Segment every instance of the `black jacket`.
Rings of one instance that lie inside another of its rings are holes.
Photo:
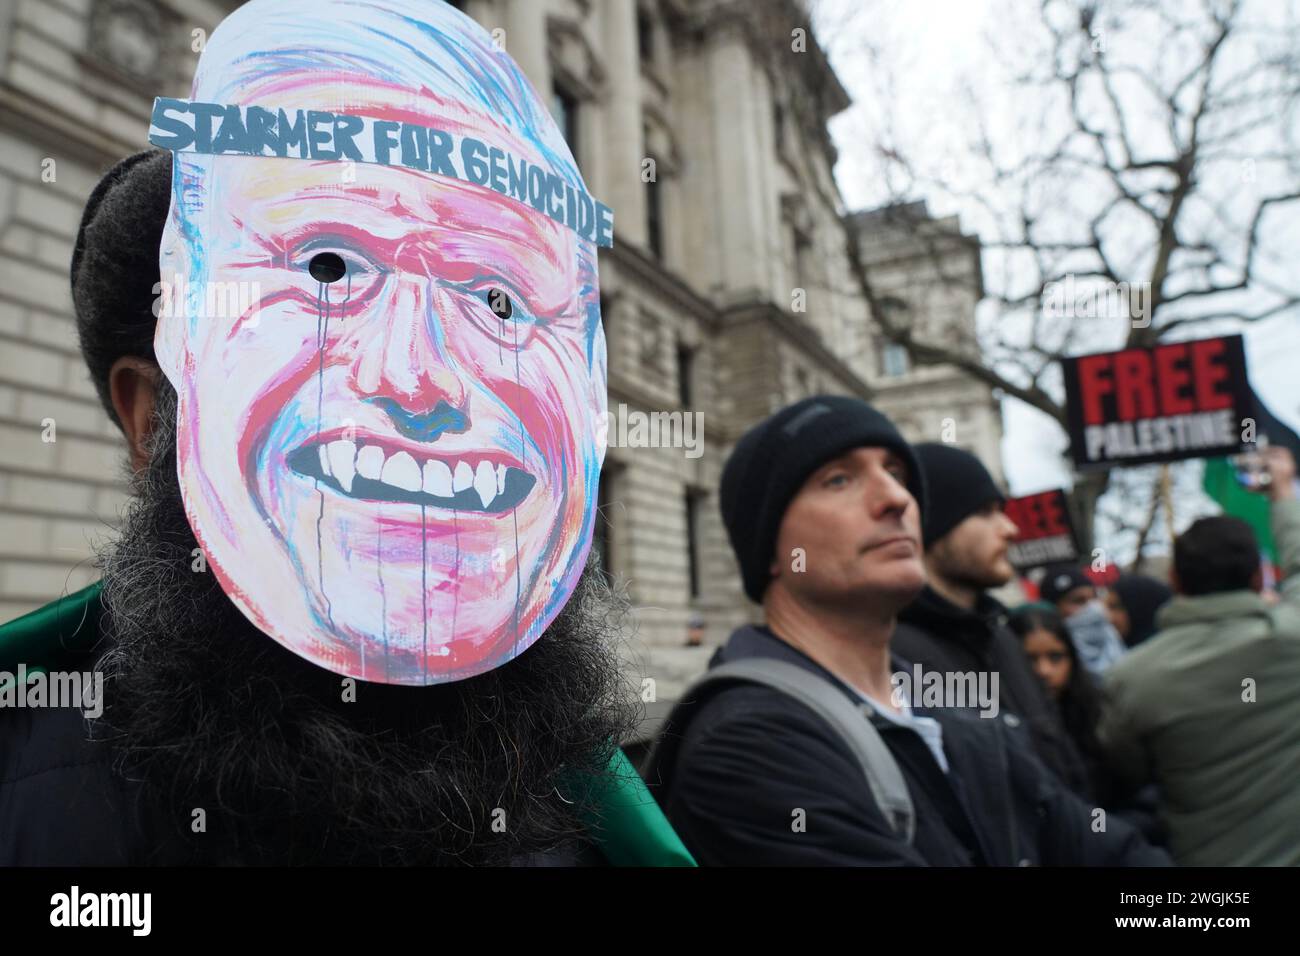
[[[767,687],[739,683],[720,688],[696,707],[681,736],[672,735],[647,773],[649,785],[681,838],[701,865],[1168,865],[1168,856],[1149,847],[1129,825],[1110,819],[1102,832],[1094,831],[1089,807],[1066,790],[1038,761],[1019,732],[1001,719],[982,719],[955,712],[913,709],[918,716],[932,716],[940,722],[950,771],[945,774],[918,733],[880,718],[874,721],[904,774],[916,811],[916,834],[911,846],[892,832],[873,800],[852,753],[827,724],[797,701]],[[736,631],[714,659],[713,664],[750,657],[769,657],[788,661],[829,679],[856,702],[855,693],[806,656],[764,629],[748,627]]]
[[[207,832],[188,834],[192,809],[150,792],[121,768],[121,752],[109,737],[102,720],[87,720],[80,709],[69,707],[0,707],[0,866],[44,866],[231,865],[296,862],[292,820],[254,854],[238,844],[211,814]],[[99,653],[79,646],[91,643],[84,635],[98,632],[99,602],[95,600],[92,613],[66,615],[76,623],[45,660],[52,670],[92,672]],[[592,841],[582,838],[553,850],[514,857],[512,866],[605,865],[605,859]],[[372,859],[351,860],[365,865],[386,862],[378,850]],[[176,826],[168,814],[179,814],[184,826]]]
[[[927,586],[920,596],[901,613],[892,641],[893,652],[909,664],[918,664],[927,672],[998,672],[1000,712],[1013,714],[1028,724],[1031,745],[1040,759],[1067,787],[1086,801],[1096,797],[1083,757],[1065,729],[1058,712],[1031,667],[1016,636],[1006,626],[1006,608],[988,594],[983,594],[973,611],[957,607]]]
[[[87,721],[76,708],[13,709],[0,709],[0,866],[137,866],[295,864],[292,822],[286,821],[282,836],[249,852],[233,841],[212,816],[208,831],[185,839],[184,829],[167,824],[161,815],[176,812],[188,824],[192,808],[153,799],[117,766],[117,750],[109,740],[98,739],[97,721]],[[553,850],[514,857],[511,866],[602,866],[606,861],[594,844],[582,839]],[[347,861],[370,866],[387,862],[378,851],[373,857]]]
[[[175,847],[165,847],[146,824],[152,814],[140,812],[139,791],[114,768],[114,748],[105,742],[90,739],[95,725],[74,708],[15,709],[0,713],[0,866],[31,865],[75,866],[189,862],[174,855]]]

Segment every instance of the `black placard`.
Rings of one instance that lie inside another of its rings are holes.
[[[1254,416],[1254,403],[1248,382],[1242,336],[1237,335],[1068,358],[1063,364],[1072,459],[1080,469],[1138,464],[1234,454],[1242,449],[1243,420]]]
[[[1076,561],[1079,557],[1078,542],[1070,516],[1065,492],[1061,488],[1007,500],[1004,511],[1019,528],[1018,536],[1008,549],[1008,559],[1017,570],[1021,571],[1056,563]]]

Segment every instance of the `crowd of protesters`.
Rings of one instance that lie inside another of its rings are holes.
[[[0,629],[0,709],[0,865],[577,864],[741,864],[1145,866],[1300,863],[1300,512],[1291,453],[1269,449],[1269,491],[1281,584],[1265,594],[1256,538],[1247,524],[1228,517],[1200,519],[1175,541],[1170,586],[1130,576],[1102,589],[1078,567],[1047,568],[1037,603],[1010,611],[992,594],[1016,576],[1007,552],[1017,533],[998,485],[975,456],[945,444],[910,445],[886,416],[858,399],[816,395],[776,412],[741,436],[723,469],[718,499],[745,593],[762,609],[761,622],[737,629],[667,718],[640,768],[671,828],[618,748],[637,721],[615,646],[620,606],[593,559],[567,591],[550,575],[570,558],[538,563],[531,579],[548,593],[544,640],[521,617],[517,520],[512,628],[483,644],[530,641],[488,668],[458,659],[431,682],[423,634],[421,687],[365,678],[365,628],[335,628],[298,647],[250,601],[240,578],[209,575],[194,500],[224,509],[252,478],[216,480],[208,436],[235,433],[219,400],[200,416],[190,315],[159,326],[160,261],[183,277],[182,258],[206,277],[249,236],[259,203],[301,207],[298,178],[255,175],[150,148],[117,162],[93,188],[81,217],[68,277],[89,382],[129,448],[130,504],[98,560],[102,579]],[[370,3],[377,25],[359,58],[343,29],[323,32],[314,51],[290,28],[254,29],[271,2],[245,4],[205,49],[193,91],[221,88],[233,104],[288,68],[297,90],[319,103],[402,99],[409,114],[455,105],[459,133],[488,132],[565,161],[563,135],[524,77],[478,25],[442,4]],[[317,344],[281,350],[311,326],[241,348],[269,384],[241,448],[276,448],[263,433],[301,433],[295,389],[310,375],[383,381],[330,387],[376,411],[404,441],[465,433],[471,392],[490,440],[518,410],[472,369],[484,343],[452,343],[430,302],[471,274],[471,261],[394,271],[415,293],[377,297],[373,318],[331,327],[327,285],[351,274],[334,252],[291,264],[290,240],[325,249],[301,227],[267,267],[288,290],[317,283]],[[568,351],[586,360],[534,416],[544,427],[590,422],[605,381],[594,248],[565,256],[522,255],[506,231],[480,228],[466,182],[437,202],[439,242],[589,304]],[[384,466],[385,498],[375,498],[375,558],[412,549],[401,530],[380,544],[379,501],[420,506],[418,598],[397,620],[427,623],[425,498],[451,511],[456,567],[435,590],[470,620],[483,616],[500,584],[479,575],[488,531],[461,569],[458,502]],[[555,532],[587,545],[594,503],[582,497],[582,476],[598,469],[588,437],[561,433],[588,472],[557,471],[552,486]],[[106,678],[82,707],[25,703],[46,672]],[[321,588],[326,555],[366,548],[348,505],[334,535],[313,534]],[[297,550],[250,562],[259,584],[311,580]],[[263,453],[247,455],[251,471],[295,471],[321,492],[313,455]],[[381,235],[406,233],[423,221],[389,199],[366,204]],[[382,560],[375,560],[387,666],[389,593],[410,597],[416,577],[385,590]],[[321,384],[315,422],[321,470],[350,494],[354,463],[332,472],[321,437]],[[234,352],[208,369],[202,394],[226,397]],[[250,553],[247,521],[213,519],[241,555]],[[257,504],[259,533],[299,519]],[[383,54],[396,72],[339,71]],[[473,486],[486,510],[491,493],[481,461]],[[407,38],[446,37],[415,57]],[[512,223],[527,207],[496,206],[491,214]],[[256,57],[228,37],[257,34]],[[704,620],[692,619],[687,644],[701,644]],[[511,395],[525,395],[516,354]],[[417,180],[420,195],[452,188]],[[350,662],[359,649],[361,695]]]
[[[1016,576],[1007,552],[1018,531],[1003,510],[1004,495],[978,458],[949,444],[909,445],[885,416],[855,398],[816,396],[782,409],[742,436],[723,469],[719,503],[746,594],[762,608],[762,623],[737,629],[714,656],[707,677],[689,689],[672,711],[642,769],[675,829],[702,864],[1041,865],[1300,865],[1300,515],[1293,455],[1277,446],[1265,451],[1280,585],[1264,591],[1259,545],[1248,523],[1228,516],[1199,519],[1175,540],[1169,584],[1132,573],[1100,586],[1082,566],[1047,567],[1038,584],[1038,600],[1009,610],[991,594]],[[922,700],[899,692],[900,678],[920,669],[951,695],[967,675],[996,675],[996,707],[979,710],[969,699]]]

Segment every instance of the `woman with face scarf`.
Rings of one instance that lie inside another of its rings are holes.
[[[1119,815],[1138,828],[1149,841],[1158,845],[1163,844],[1163,833],[1156,816],[1157,794],[1153,786],[1131,794],[1117,793],[1096,733],[1101,707],[1101,690],[1096,678],[1083,664],[1067,621],[1048,603],[1036,603],[1019,607],[1009,616],[1008,625],[1021,641],[1032,668],[1059,711],[1062,722],[1083,757],[1092,791],[1099,805]]]
[[[1097,587],[1081,568],[1073,566],[1061,566],[1056,568],[1049,568],[1040,585],[1040,598],[1057,611],[1063,620],[1080,662],[1093,675],[1100,675],[1125,652],[1126,646],[1109,618],[1106,607],[1098,596]]]

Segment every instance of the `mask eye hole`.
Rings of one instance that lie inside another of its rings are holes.
[[[332,252],[322,252],[313,256],[309,264],[309,272],[313,278],[322,283],[328,284],[338,281],[346,274],[346,268],[342,257]]]
[[[509,319],[513,313],[513,305],[509,296],[503,289],[493,287],[486,292],[486,300],[492,312],[501,320]]]

